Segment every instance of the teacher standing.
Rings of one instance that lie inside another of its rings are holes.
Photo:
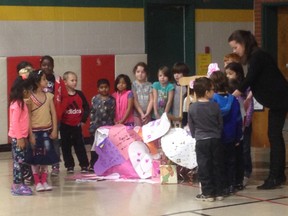
[[[285,169],[285,165],[286,161],[285,157],[286,153],[284,140],[282,132],[288,109],[288,83],[274,60],[269,54],[258,47],[255,37],[250,31],[241,30],[237,30],[232,33],[228,39],[229,44],[233,50],[233,52],[239,55],[243,64],[247,64],[248,70],[245,80],[241,84],[239,88],[232,94],[237,97],[249,87],[251,88],[253,95],[259,103],[265,107],[269,108],[268,119],[268,136],[270,144],[270,160],[269,175],[262,185],[258,186],[257,189],[274,189],[279,187],[286,182]]]

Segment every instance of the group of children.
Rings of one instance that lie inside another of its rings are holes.
[[[143,62],[137,63],[133,69],[135,79],[132,83],[128,75],[120,74],[116,79],[114,85],[114,93],[110,95],[110,82],[106,79],[99,79],[97,83],[98,94],[93,97],[90,106],[82,92],[76,89],[77,81],[77,74],[69,70],[63,74],[63,78],[54,76],[54,59],[49,56],[42,56],[40,63],[40,69],[34,71],[31,64],[22,62],[17,66],[18,76],[11,89],[10,96],[10,118],[9,135],[12,139],[13,163],[13,184],[10,192],[17,195],[32,195],[32,190],[25,185],[23,179],[31,166],[36,191],[47,191],[53,188],[47,183],[48,165],[52,165],[51,175],[57,176],[59,174],[60,148],[58,137],[58,128],[61,136],[61,145],[64,165],[68,173],[73,173],[75,165],[71,150],[73,145],[82,173],[92,171],[98,156],[95,151],[91,151],[90,162],[87,156],[82,133],[82,127],[90,115],[90,123],[89,130],[93,144],[95,131],[100,127],[121,124],[128,126],[141,126],[154,119],[159,119],[164,112],[174,116],[173,120],[182,121],[184,126],[187,122],[187,115],[192,136],[196,138],[196,151],[198,164],[199,180],[202,186],[202,193],[197,195],[197,199],[208,200],[220,199],[224,194],[232,193],[237,189],[243,189],[244,162],[248,161],[243,159],[243,148],[251,150],[248,137],[251,132],[251,101],[246,105],[248,94],[236,99],[231,94],[244,77],[242,65],[235,59],[225,66],[225,73],[220,71],[213,71],[209,77],[196,79],[191,89],[180,90],[179,79],[189,74],[189,67],[184,63],[175,63],[171,70],[165,66],[158,68],[158,81],[152,84],[147,80],[148,74],[147,65]],[[180,101],[187,91],[195,91],[195,97],[186,117],[180,118]],[[252,171],[251,156],[244,174],[248,179]],[[232,53],[228,60],[235,58]],[[242,135],[244,130],[244,140]]]
[[[110,82],[106,79],[99,79],[97,83],[98,94],[92,98],[91,109],[82,91],[77,90],[77,74],[69,70],[63,74],[63,78],[54,75],[54,59],[50,56],[43,56],[40,61],[39,69],[35,70],[30,62],[20,62],[17,66],[18,75],[10,91],[10,111],[9,137],[11,138],[13,159],[13,183],[11,189],[12,194],[19,195],[32,195],[32,189],[26,185],[34,181],[36,192],[53,190],[51,186],[47,183],[48,165],[52,165],[51,175],[56,177],[59,173],[60,151],[60,144],[58,138],[58,132],[60,130],[62,155],[67,173],[74,173],[75,163],[72,154],[73,145],[82,173],[92,170],[98,156],[95,151],[91,151],[90,163],[87,156],[82,133],[82,126],[90,116],[90,124],[89,131],[91,135],[91,143],[93,143],[95,131],[100,127],[118,124],[129,126],[143,125],[154,119],[160,118],[164,112],[171,112],[173,103],[174,91],[174,86],[171,82],[170,68],[164,67],[160,68],[158,72],[159,81],[152,84],[147,81],[147,65],[143,62],[138,63],[133,70],[136,80],[132,83],[127,75],[121,74],[116,78],[114,86],[114,93],[110,96]]]
[[[232,94],[239,86],[244,78],[244,73],[242,65],[240,63],[240,57],[233,53],[224,57],[224,73],[216,65],[212,71],[208,71],[208,77],[202,77],[195,80],[193,88],[196,98],[195,102],[190,106],[188,114],[189,126],[192,135],[196,140],[196,151],[198,167],[198,177],[201,184],[201,193],[196,196],[196,200],[208,201],[221,200],[226,196],[233,194],[238,190],[243,190],[252,172],[252,165],[250,152],[251,124],[253,109],[252,93],[249,90],[244,94],[236,98]]]

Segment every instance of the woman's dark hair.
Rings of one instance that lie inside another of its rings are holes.
[[[133,69],[133,73],[135,74],[138,67],[139,66],[143,67],[145,72],[146,72],[146,73],[148,77],[148,67],[146,63],[142,62],[138,62],[134,67]]]
[[[18,63],[16,67],[17,73],[22,69],[27,67],[31,67],[32,68],[33,67],[31,63],[26,61],[20,61],[22,62]]]
[[[256,40],[254,36],[250,31],[242,30],[236,30],[229,36],[228,41],[228,42],[235,41],[238,43],[243,45],[245,49],[244,54],[244,55],[242,58],[243,63],[245,63],[246,64],[249,59],[251,54],[255,49],[256,48],[258,48],[258,45]]]
[[[172,75],[170,70],[169,67],[165,66],[161,66],[159,69],[157,74],[159,75],[160,70],[164,75],[164,76],[168,77],[168,81],[171,81],[172,79]]]
[[[206,92],[206,91],[210,91],[213,85],[212,86],[212,82],[209,78],[205,77],[202,77],[195,79],[193,88],[197,98],[200,98],[205,96]]]
[[[46,60],[50,61],[53,66],[54,66],[54,60],[51,56],[47,55],[43,56],[42,56],[40,60],[40,66],[44,60]]]
[[[126,89],[128,90],[132,90],[131,89],[132,84],[130,79],[129,76],[128,76],[124,74],[121,74],[117,76],[116,81],[115,79],[114,90],[117,92],[118,91],[117,86],[120,80],[120,79],[124,79],[125,82],[127,87]]]
[[[32,84],[31,86],[31,81],[28,79],[24,79],[20,76],[18,76],[14,82],[10,90],[9,100],[11,104],[11,102],[19,101],[20,105],[23,110],[24,107],[24,96],[23,94],[24,90],[30,91]]]
[[[43,70],[38,69],[33,71],[29,74],[28,80],[29,79],[32,85],[32,91],[33,91],[37,90],[38,86],[39,82],[40,84],[41,78],[44,74],[45,74]]]
[[[187,64],[186,64],[182,62],[176,62],[173,66],[172,68],[172,72],[173,74],[177,73],[181,73],[184,75],[182,76],[187,76],[189,74],[190,70]]]
[[[228,79],[225,74],[221,71],[216,71],[211,74],[210,79],[211,79],[214,86],[214,89],[216,93],[219,92],[224,92],[228,91]]]

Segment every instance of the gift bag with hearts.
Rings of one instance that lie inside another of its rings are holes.
[[[189,169],[194,169],[197,165],[195,147],[196,141],[184,129],[180,128],[172,128],[161,139],[161,143],[162,149],[165,154],[170,160],[179,165],[185,167]]]

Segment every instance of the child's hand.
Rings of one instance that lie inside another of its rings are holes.
[[[17,139],[17,145],[20,149],[24,149],[25,145],[25,142],[24,138],[20,138],[22,139]]]
[[[32,147],[35,146],[36,142],[35,135],[33,134],[29,136],[29,141]]]
[[[57,135],[57,130],[52,130],[52,131],[49,137],[52,139],[56,139],[58,134]]]

